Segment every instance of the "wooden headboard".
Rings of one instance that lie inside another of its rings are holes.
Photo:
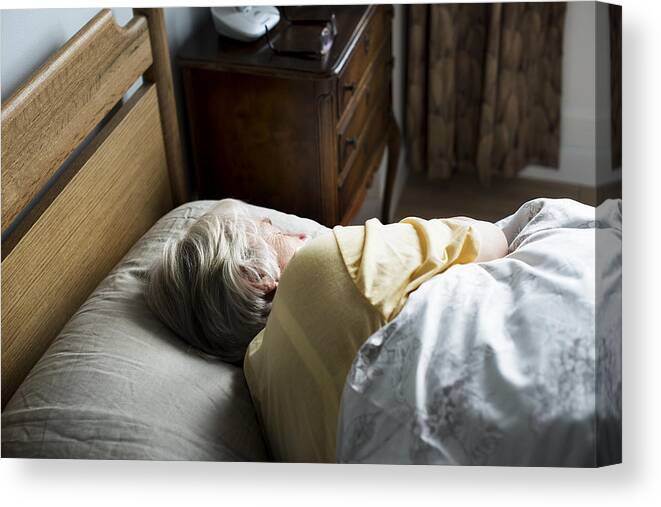
[[[134,9],[134,16],[124,28],[117,25],[110,10],[102,10],[22,85],[2,106],[1,125],[2,147],[2,278],[1,282],[2,366],[2,408],[72,314],[142,234],[170,208],[188,200],[187,179],[182,156],[163,11],[159,9]],[[120,101],[140,76],[143,84],[124,104]]]

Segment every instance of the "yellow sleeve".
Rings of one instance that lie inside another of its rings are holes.
[[[262,427],[274,459],[278,461],[301,462],[335,462],[337,421],[342,391],[355,354],[369,336],[385,324],[380,314],[361,297],[347,273],[334,237],[330,233],[317,237],[296,253],[285,270],[278,286],[266,327],[251,342],[244,360],[244,373]]]
[[[434,219],[406,218],[399,223],[384,225],[377,219],[368,220],[364,226],[335,227],[333,231],[349,274],[359,291],[381,314],[388,321],[393,319],[404,305],[410,293],[431,277],[444,271],[454,264],[465,264],[475,260],[479,252],[479,239],[476,231],[466,222],[450,219]]]

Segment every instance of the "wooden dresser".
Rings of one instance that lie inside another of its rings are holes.
[[[239,43],[217,35],[212,26],[206,27],[185,44],[177,58],[183,74],[198,193],[200,198],[233,197],[316,220],[329,226],[349,223],[362,203],[387,146],[389,150],[384,209],[390,204],[399,148],[399,133],[392,114],[391,81],[393,62],[391,51],[391,30],[393,10],[391,6],[337,6],[287,7],[287,16],[292,19],[323,19],[335,15],[337,31],[331,51],[319,60],[274,53],[264,38],[252,43]],[[287,22],[282,20],[271,37],[274,46],[283,35]]]

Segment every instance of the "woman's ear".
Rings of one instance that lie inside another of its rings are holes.
[[[257,280],[248,280],[249,284],[263,295],[266,297],[269,293],[274,293],[278,285],[278,281],[273,279],[269,276],[265,276]]]
[[[279,280],[265,274],[249,273],[243,266],[241,269],[244,280],[264,298],[271,301],[278,286]]]

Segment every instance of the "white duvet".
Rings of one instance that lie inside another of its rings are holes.
[[[367,463],[423,463],[481,465],[594,466],[621,461],[621,201],[608,201],[597,209],[569,200],[536,199],[525,204],[513,215],[498,223],[509,239],[509,256],[487,263],[455,266],[418,288],[398,317],[368,339],[358,353],[346,381],[338,424],[337,455],[338,462]]]

